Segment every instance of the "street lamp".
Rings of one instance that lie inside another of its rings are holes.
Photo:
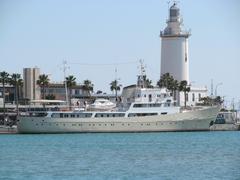
[[[223,85],[223,83],[218,83],[215,87],[215,97],[217,97],[217,88],[221,85]]]

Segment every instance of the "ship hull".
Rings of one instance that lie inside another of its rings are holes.
[[[170,114],[168,115],[145,116],[141,117],[126,117],[104,118],[62,118],[40,117],[18,117],[18,125],[17,123],[19,133],[77,133],[100,132],[155,132],[178,131],[208,131],[210,126],[211,121],[215,121],[219,108],[217,107],[212,107],[201,110],[181,113]]]

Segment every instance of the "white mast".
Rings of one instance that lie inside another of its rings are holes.
[[[69,69],[69,66],[67,66],[67,62],[65,59],[63,62],[63,68],[64,78],[65,92],[65,98],[67,105],[68,103],[68,92],[67,87],[66,74],[66,70]]]

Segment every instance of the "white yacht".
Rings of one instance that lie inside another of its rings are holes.
[[[174,102],[171,97],[167,97],[157,102],[135,102],[131,103],[127,111],[101,112],[103,111],[65,111],[29,112],[19,116],[17,125],[19,133],[72,133],[95,132],[150,132],[173,131],[204,131],[209,130],[210,123],[215,120],[220,107],[207,107],[197,108],[187,111],[181,111],[180,107],[174,106]]]
[[[90,104],[87,108],[88,110],[97,111],[109,111],[114,109],[115,107],[116,109],[116,104],[107,99],[103,98],[98,98],[100,99],[96,99],[93,104]]]
[[[220,107],[196,107],[186,110],[181,110],[180,106],[175,106],[176,103],[170,95],[170,94],[166,89],[154,88],[145,88],[143,74],[142,72],[138,79],[137,85],[133,85],[123,88],[121,99],[118,103],[118,109],[114,111],[94,111],[90,110],[80,111],[41,111],[43,112],[30,111],[19,116],[17,125],[19,133],[72,133],[95,132],[150,132],[173,131],[208,131],[211,123],[215,120],[220,109]],[[105,102],[99,104],[106,104],[106,100]]]

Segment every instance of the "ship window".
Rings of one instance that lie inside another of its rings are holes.
[[[68,117],[68,114],[64,114],[64,117]]]
[[[167,112],[163,112],[160,114],[165,115],[167,114]]]
[[[134,104],[133,107],[135,108],[139,108],[152,107],[161,107],[161,103],[151,103],[147,104]]]
[[[195,94],[193,92],[192,96],[192,100],[194,103],[195,99]]]
[[[71,114],[71,117],[75,117],[75,115],[73,114]]]
[[[164,107],[170,107],[170,103],[166,102],[168,103],[164,103]]]
[[[60,114],[60,118],[63,118],[63,114],[61,112]]]
[[[130,113],[129,112],[128,117],[132,117],[136,116],[140,117],[138,116],[153,116],[158,114],[156,113]]]

